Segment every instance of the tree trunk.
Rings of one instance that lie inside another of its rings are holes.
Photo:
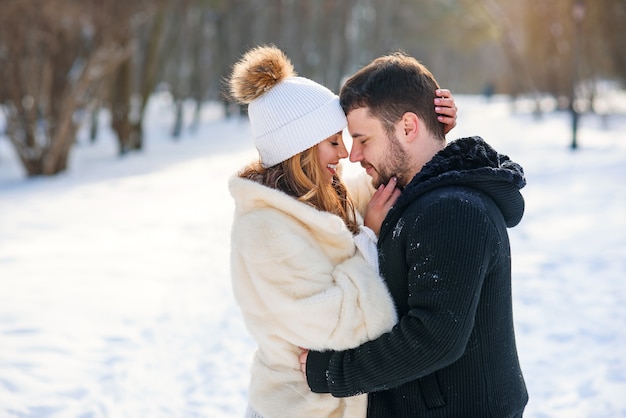
[[[35,3],[11,0],[3,0],[3,12],[0,17],[0,75],[6,81],[0,91],[0,101],[8,108],[7,133],[28,175],[54,175],[67,169],[69,153],[75,141],[78,122],[75,115],[88,109],[96,94],[98,82],[130,55],[133,49],[131,44],[121,45],[116,41],[121,38],[107,18],[112,16],[113,10],[106,10],[110,13],[96,13],[101,10],[89,9],[91,13],[85,12],[84,8],[71,2],[47,3]],[[122,22],[133,15],[131,5],[126,16],[116,13],[115,18]],[[112,6],[108,1],[84,5],[93,8]],[[129,25],[122,23],[116,28],[124,32]],[[86,33],[85,27],[94,27],[94,33]],[[113,6],[124,6],[128,4],[120,0]],[[108,30],[94,34],[105,26]],[[32,31],[33,26],[39,30]]]
[[[131,139],[131,124],[129,117],[131,110],[132,80],[132,63],[129,56],[120,66],[114,78],[113,88],[111,98],[111,104],[112,116],[111,124],[113,129],[116,133],[118,141],[118,154],[123,155],[134,149]]]

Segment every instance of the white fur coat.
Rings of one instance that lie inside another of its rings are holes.
[[[249,394],[251,406],[265,418],[283,417],[365,417],[366,395],[343,399],[311,392],[300,369],[298,357],[302,347],[319,351],[329,349],[341,350],[354,347],[391,329],[397,320],[392,300],[384,283],[357,250],[351,233],[339,217],[313,208],[283,193],[235,176],[230,179],[229,187],[236,204],[231,240],[231,265],[233,290],[248,329],[258,345],[253,361]]]

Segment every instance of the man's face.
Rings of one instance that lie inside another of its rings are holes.
[[[369,115],[368,108],[356,108],[347,114],[348,128],[353,140],[350,156],[350,162],[360,162],[368,175],[372,177],[372,184],[376,189],[382,184],[387,184],[394,175],[398,178],[398,187],[404,187],[411,180],[409,172],[409,156],[398,139],[396,134],[390,137],[384,128],[382,122],[378,119]],[[402,127],[400,122],[396,126],[396,132]]]

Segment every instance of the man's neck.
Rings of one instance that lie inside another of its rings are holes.
[[[431,136],[428,136],[421,139],[412,150],[413,156],[413,165],[412,163],[413,171],[411,177],[412,179],[433,157],[447,145],[446,141],[441,140]]]

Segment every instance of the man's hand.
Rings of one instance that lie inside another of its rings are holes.
[[[301,371],[303,372],[305,380],[306,382],[306,364],[309,350],[303,349],[304,351],[300,354],[299,358]]]
[[[457,110],[454,99],[449,89],[439,89],[435,92],[438,97],[434,98],[435,110],[438,115],[438,120],[444,124],[444,134],[446,134],[456,126]]]

